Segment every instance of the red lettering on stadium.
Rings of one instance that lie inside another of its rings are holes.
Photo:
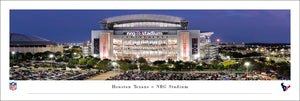
[[[103,52],[102,56],[103,54],[103,59],[107,58],[106,57],[106,37],[107,36],[103,35]]]
[[[186,60],[187,59],[186,50],[186,35],[183,35],[183,60]]]

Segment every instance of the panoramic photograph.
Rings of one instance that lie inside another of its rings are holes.
[[[290,21],[290,10],[10,10],[10,53],[9,80],[39,80],[43,81],[48,80],[104,80],[108,81],[123,80],[203,80],[209,81],[213,80],[258,81],[291,80],[291,72]]]

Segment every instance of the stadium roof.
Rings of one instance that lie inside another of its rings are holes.
[[[22,34],[16,33],[11,33],[10,36],[10,45],[55,45],[57,44],[53,42],[46,39],[35,36]]]
[[[148,23],[158,22],[157,24],[159,24],[159,22],[164,23],[174,24],[178,24],[179,25],[184,29],[186,29],[187,25],[188,22],[183,18],[179,17],[165,15],[149,14],[136,14],[132,15],[126,15],[113,17],[107,18],[101,21],[100,22],[101,28],[104,29],[114,29],[114,25],[125,24],[139,22],[148,22]],[[137,27],[147,27],[145,26],[134,26]],[[146,26],[148,27],[149,24]],[[145,24],[140,24],[143,25]],[[171,25],[174,26],[176,25]]]
[[[106,21],[104,22],[108,23],[120,22],[127,21],[155,21],[168,22],[179,23],[183,20],[186,20],[180,17],[171,16],[165,15],[147,14],[136,14],[134,15],[126,15],[113,17],[107,18],[102,21]]]

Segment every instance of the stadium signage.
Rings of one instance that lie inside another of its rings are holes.
[[[138,36],[142,35],[146,36],[159,35],[163,35],[163,33],[162,32],[148,31],[136,31],[134,32],[126,32],[125,31],[126,35],[131,36]]]
[[[121,36],[122,39],[158,39],[169,38],[169,36],[165,36],[161,35],[163,36]]]

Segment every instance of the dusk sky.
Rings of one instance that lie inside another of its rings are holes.
[[[98,22],[106,18],[116,16],[132,14],[161,14],[181,17],[189,21],[188,30],[193,30],[210,31],[214,32],[211,39],[214,43],[217,38],[221,38],[221,42],[234,42],[241,43],[239,42],[251,43],[255,42],[266,43],[290,43],[290,10],[10,10],[10,32],[32,35],[38,36],[52,41],[61,43],[66,42],[84,42],[91,39],[91,30],[101,30],[100,26]]]

